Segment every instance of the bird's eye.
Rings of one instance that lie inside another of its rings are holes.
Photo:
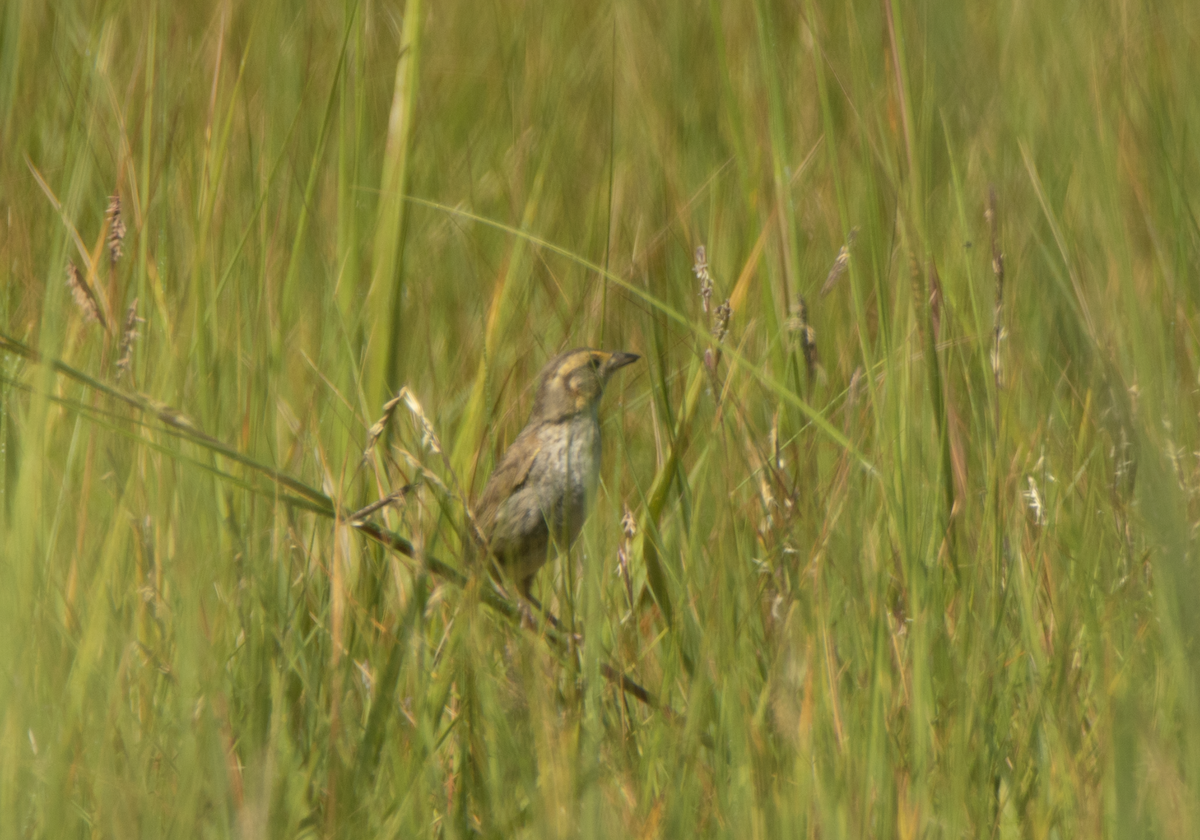
[[[595,356],[591,357],[589,362],[591,366],[594,370],[598,370],[600,366],[600,359]]]

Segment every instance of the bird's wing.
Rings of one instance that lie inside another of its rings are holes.
[[[535,461],[542,448],[540,441],[535,438],[527,441],[523,440],[525,436],[521,435],[506,451],[497,465],[488,481],[476,507],[476,517],[480,527],[486,533],[490,531],[500,505],[517,489],[524,484]]]

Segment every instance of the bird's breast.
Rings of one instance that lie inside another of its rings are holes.
[[[564,536],[568,542],[574,540],[582,526],[598,475],[601,452],[601,440],[598,422],[586,412],[566,422],[546,427],[541,452],[547,455],[542,485],[548,490],[542,507],[552,534],[559,542]]]

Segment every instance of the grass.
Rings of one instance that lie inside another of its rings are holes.
[[[365,2],[195,4],[10,0],[0,14],[0,330],[5,334],[0,381],[0,836],[1195,837],[1200,825],[1200,576],[1194,559],[1200,483],[1197,172],[1200,113],[1191,90],[1200,17],[1190,4],[693,3],[688,5]],[[641,353],[606,395],[603,483],[579,546],[541,573],[537,588],[578,637],[524,631],[458,559],[463,510],[528,415],[535,372],[558,350],[579,344]],[[106,325],[88,318],[66,285],[68,262],[92,294]],[[127,230],[117,262],[106,250],[116,193]],[[402,386],[420,403],[397,405],[370,447],[367,432]],[[702,244],[715,291],[706,312],[694,263]],[[357,528],[348,514],[392,493],[398,498]],[[648,704],[616,687],[619,671],[654,694]],[[733,314],[718,340],[714,308],[728,297]],[[843,274],[821,293],[844,245]]]

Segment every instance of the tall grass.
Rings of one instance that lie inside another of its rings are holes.
[[[1200,479],[1197,178],[1200,111],[1192,91],[1200,15],[1190,4],[865,2],[604,4],[44,2],[9,0],[0,14],[0,320],[5,339],[0,380],[0,836],[1195,837],[1200,825],[1200,587],[1194,549]],[[603,482],[580,543],[537,582],[565,631],[529,633],[458,558],[465,507],[528,415],[535,373],[557,350],[582,344],[641,353],[605,397]],[[97,302],[104,325],[76,306],[66,282],[68,262]],[[128,230],[117,262],[107,252],[114,193]],[[395,406],[370,443],[367,432],[402,385],[420,402]],[[702,299],[696,248],[703,245],[714,295]],[[394,503],[357,519],[350,513],[391,494]],[[643,699],[621,689],[620,673],[648,689]],[[713,334],[725,299],[733,310],[725,334]]]

